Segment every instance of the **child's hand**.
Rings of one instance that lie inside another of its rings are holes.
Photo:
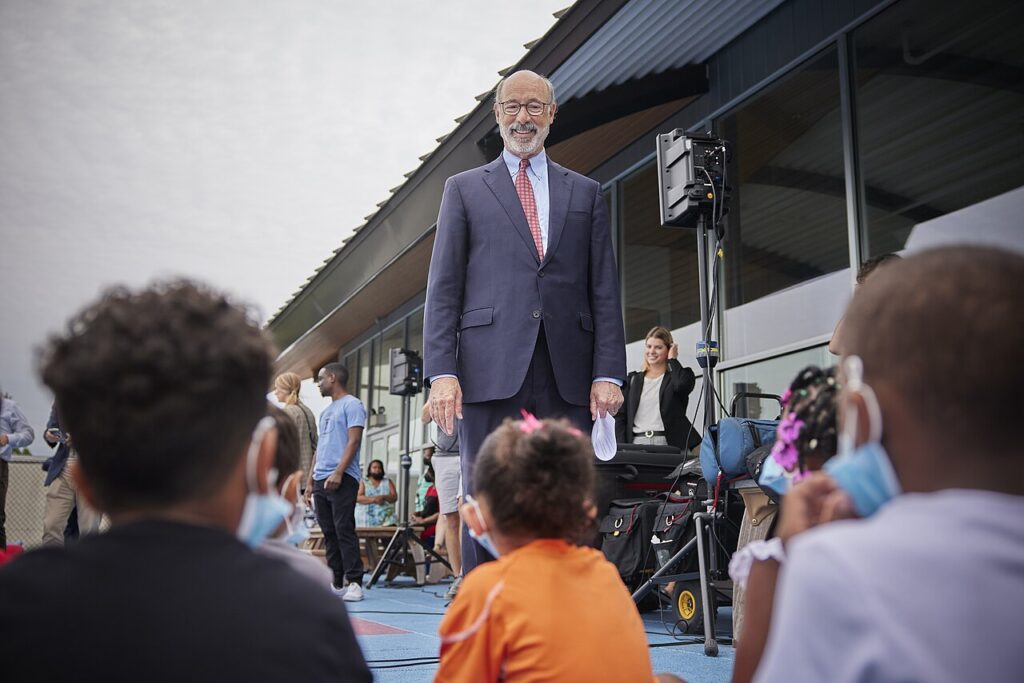
[[[850,500],[846,493],[842,491],[828,475],[822,472],[815,472],[795,485],[785,495],[781,516],[776,535],[780,538],[784,545],[793,537],[813,527],[840,519],[854,517]]]

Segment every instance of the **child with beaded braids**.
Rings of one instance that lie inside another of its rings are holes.
[[[809,471],[819,470],[827,459],[837,452],[836,399],[839,387],[835,377],[836,367],[823,370],[815,366],[809,366],[800,372],[783,395],[784,414],[778,429],[776,443],[772,450],[772,456],[776,463],[789,474],[794,483],[807,475]]]
[[[592,525],[595,517],[593,451],[588,439],[566,421],[538,420],[525,412],[523,421],[507,420],[485,440],[477,457],[474,474],[474,496],[467,496],[461,512],[471,534],[499,560],[481,565],[468,574],[440,626],[441,644],[440,665],[435,681],[677,681],[677,677],[653,677],[643,623],[615,567],[596,549],[574,545]]]
[[[782,495],[795,483],[823,466],[837,452],[837,398],[840,387],[836,379],[836,367],[822,369],[816,366],[809,366],[801,370],[782,396],[783,415],[778,428],[774,446],[761,467],[758,482],[762,490]],[[754,562],[781,557],[781,547],[777,539],[766,540],[773,530],[778,504],[768,502],[765,492],[752,489],[744,492],[746,509],[740,533],[741,546],[730,561],[729,572],[734,583],[733,630],[736,649],[735,682],[748,680],[760,658],[768,631],[770,599],[748,609],[746,594],[768,591],[763,581],[748,580]],[[756,528],[749,523],[752,518],[760,522]]]

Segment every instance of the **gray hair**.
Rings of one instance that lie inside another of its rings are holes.
[[[547,78],[528,70],[521,70],[509,75],[501,80],[497,85],[494,92],[494,100],[495,104],[501,102],[501,96],[504,85],[508,79],[520,73],[529,73],[541,79],[546,86],[549,92],[549,96],[550,104],[555,105],[556,103],[555,88],[552,82]]]

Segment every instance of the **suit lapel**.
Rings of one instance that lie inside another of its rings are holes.
[[[516,230],[536,260],[537,256],[536,247],[520,201],[507,167],[501,155],[496,160],[485,166],[484,180],[506,212]]]
[[[557,249],[562,234],[566,219],[572,191],[572,182],[569,177],[566,169],[553,162],[549,157],[548,162],[549,204],[548,244],[545,254],[544,264],[548,263]]]

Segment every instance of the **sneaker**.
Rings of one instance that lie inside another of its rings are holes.
[[[363,601],[363,591],[359,582],[350,582],[341,598],[347,602]]]
[[[456,596],[460,586],[462,580],[462,576],[457,576],[454,580],[443,598],[450,600]]]

